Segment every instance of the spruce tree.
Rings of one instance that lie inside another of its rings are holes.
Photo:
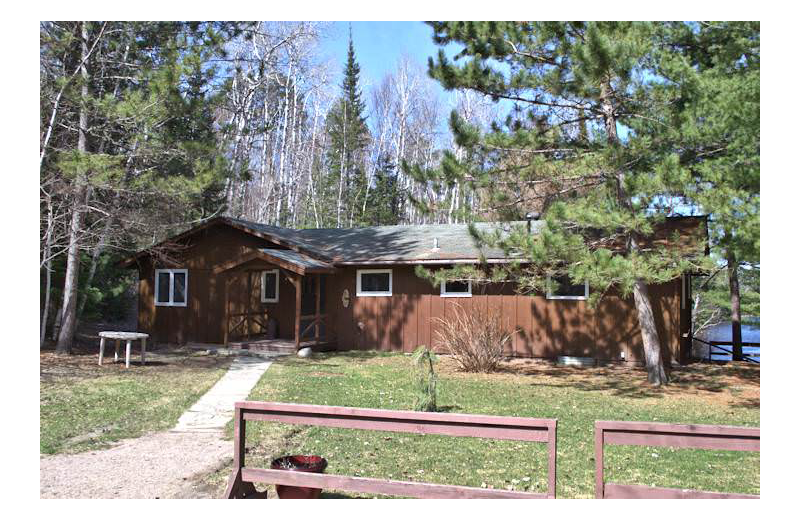
[[[388,154],[382,154],[378,159],[373,180],[374,185],[370,190],[369,195],[370,199],[361,218],[361,224],[366,226],[385,225],[395,225],[399,224],[405,199],[404,190],[399,186],[396,167],[392,162]]]
[[[335,215],[329,216],[329,221],[334,220],[336,227],[342,227],[347,221],[351,222],[358,207],[358,197],[366,191],[366,177],[364,163],[365,159],[364,154],[369,141],[369,131],[366,123],[365,106],[359,84],[360,67],[356,60],[351,32],[350,36],[341,97],[336,102],[326,118],[326,129],[330,142],[327,154],[329,172],[328,181],[325,186],[327,200],[335,200]]]
[[[437,45],[458,43],[464,47],[451,62],[442,50],[436,59],[429,59],[429,74],[447,89],[470,89],[513,107],[509,116],[484,134],[452,113],[451,125],[457,144],[465,149],[467,160],[458,161],[452,153],[446,156],[441,170],[415,173],[419,177],[442,183],[456,179],[485,194],[487,205],[519,218],[532,209],[543,212],[543,225],[535,235],[520,226],[507,235],[473,233],[478,244],[495,245],[529,260],[495,270],[489,276],[502,280],[513,270],[521,291],[545,291],[557,276],[566,276],[574,283],[590,283],[591,305],[610,290],[633,296],[641,332],[648,379],[655,386],[669,382],[661,352],[666,346],[656,327],[648,286],[669,281],[704,260],[651,242],[651,236],[670,210],[661,201],[684,193],[689,179],[678,169],[664,167],[663,158],[652,151],[648,139],[635,133],[636,126],[663,102],[658,90],[664,78],[656,77],[653,52],[654,24],[623,22],[431,22]],[[443,271],[440,276],[454,275]]]

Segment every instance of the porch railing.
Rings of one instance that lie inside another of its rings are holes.
[[[257,310],[253,311],[238,313],[227,313],[226,324],[225,345],[230,339],[241,338],[249,339],[252,333],[252,325],[259,325],[259,333],[265,333],[268,329],[269,314],[267,310]]]
[[[329,331],[327,322],[328,314],[312,315],[299,316],[301,324],[300,341],[311,339],[318,343],[326,341],[329,335]]]
[[[401,411],[283,403],[246,401],[236,403],[234,415],[234,467],[228,483],[226,498],[245,498],[256,493],[254,482],[262,483],[334,489],[349,491],[421,498],[556,498],[556,461],[557,419]],[[265,421],[304,425],[464,437],[540,442],[548,445],[548,481],[546,493],[536,493],[414,482],[254,468],[245,467],[246,421]]]

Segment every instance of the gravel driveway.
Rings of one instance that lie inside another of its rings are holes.
[[[193,482],[194,478],[214,471],[232,460],[233,442],[223,440],[223,428],[232,416],[234,403],[246,399],[250,391],[272,362],[268,358],[239,356],[235,358],[226,374],[180,418],[175,428],[171,431],[153,433],[137,438],[125,440],[111,448],[83,453],[46,456],[40,457],[40,498],[215,498],[206,490],[196,487]]]
[[[221,433],[212,432],[206,433],[195,432],[189,433],[159,432],[132,439],[128,439],[109,449],[73,454],[42,456],[40,460],[40,498],[220,498],[210,496],[208,492],[194,487],[192,476],[211,472],[232,459],[233,447],[231,441],[222,439]]]

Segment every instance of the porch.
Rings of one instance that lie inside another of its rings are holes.
[[[230,348],[250,349],[269,352],[293,353],[302,348],[311,347],[316,349],[329,348],[334,344],[334,331],[325,303],[326,276],[336,271],[332,266],[291,250],[260,249],[246,254],[215,269],[215,274],[224,274],[224,323],[223,343]],[[291,290],[281,292],[282,285]]]

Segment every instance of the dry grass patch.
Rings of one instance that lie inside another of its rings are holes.
[[[97,352],[84,351],[70,356],[61,356],[47,350],[40,353],[40,452],[46,454],[81,451],[106,447],[119,439],[137,437],[145,433],[169,428],[177,422],[178,417],[214,384],[225,373],[231,358],[198,355],[186,350],[148,352],[146,365],[142,366],[132,358],[130,368],[126,369],[123,362],[113,363],[113,354],[99,367]]]

